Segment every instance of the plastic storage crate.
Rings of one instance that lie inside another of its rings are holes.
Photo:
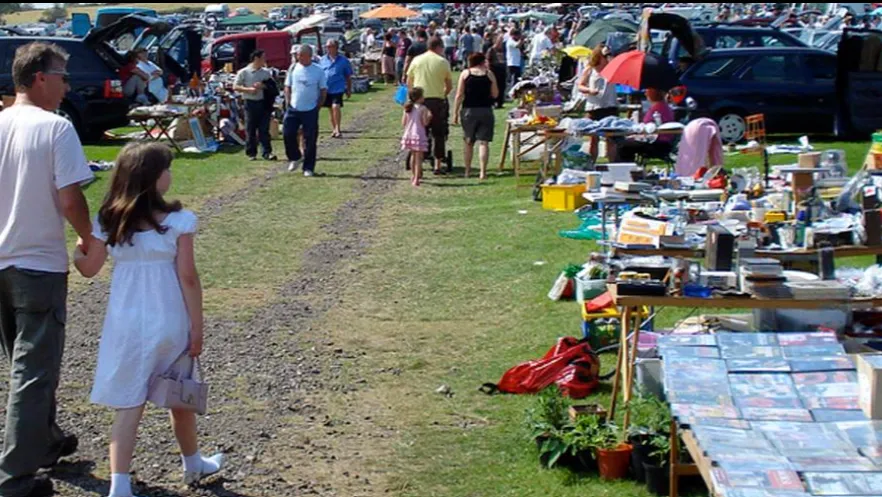
[[[542,185],[542,203],[543,209],[562,212],[572,212],[588,203],[581,195],[586,191],[586,184],[581,184],[577,185]]]

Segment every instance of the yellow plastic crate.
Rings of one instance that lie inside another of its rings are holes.
[[[548,210],[564,212],[572,212],[588,203],[581,195],[586,191],[586,184],[578,185],[542,185],[542,203],[543,209]]]

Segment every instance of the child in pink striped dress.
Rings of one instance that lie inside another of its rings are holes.
[[[409,101],[404,107],[404,113],[402,117],[402,124],[404,131],[401,142],[402,149],[410,152],[411,169],[413,186],[419,186],[422,175],[421,165],[423,161],[424,154],[428,151],[428,140],[426,128],[431,121],[431,112],[424,106],[424,93],[422,88],[416,87],[409,91]]]

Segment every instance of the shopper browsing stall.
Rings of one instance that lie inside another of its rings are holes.
[[[585,97],[586,102],[585,109],[592,120],[600,120],[606,117],[617,115],[618,109],[617,105],[615,85],[609,83],[599,74],[608,65],[611,55],[610,48],[602,44],[596,47],[592,53],[590,64],[582,74],[579,81],[578,88]],[[596,137],[592,137],[590,147],[590,154],[596,161],[598,154],[598,141]]]
[[[626,139],[616,145],[618,161],[634,162],[638,155],[647,155],[655,157],[659,157],[670,153],[673,148],[674,135],[659,135],[653,140]],[[651,105],[643,120],[645,124],[654,123],[658,125],[674,121],[674,115],[672,110],[665,100],[666,92],[656,89],[650,88],[645,91],[647,99]]]

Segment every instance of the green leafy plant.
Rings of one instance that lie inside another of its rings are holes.
[[[538,444],[540,459],[546,462],[548,468],[554,467],[562,456],[568,452],[569,446],[565,439],[572,428],[569,417],[569,408],[572,404],[571,400],[563,395],[557,387],[549,387],[538,394],[535,406],[528,410],[526,418],[527,427],[530,433],[530,438]]]
[[[669,434],[672,419],[669,407],[657,397],[642,391],[638,395],[631,399],[626,407],[630,414],[631,426],[628,431],[632,435],[648,434],[652,435],[657,434]]]
[[[649,455],[653,462],[657,463],[657,467],[664,467],[669,460],[671,450],[670,435],[662,433],[659,433],[652,436],[650,440],[650,446],[653,448]]]
[[[542,435],[542,440],[539,449],[540,459],[546,461],[546,466],[550,469],[554,467],[563,455],[570,451],[570,446],[567,441],[569,435],[569,431],[555,429]]]
[[[546,389],[539,393],[536,405],[528,411],[526,420],[532,441],[552,434],[561,432],[570,425],[568,411],[571,404],[570,399],[562,395],[558,388],[552,387]]]
[[[614,449],[623,442],[621,435],[621,431],[615,425],[603,422],[601,419],[595,416],[583,416],[578,418],[570,430],[565,433],[564,439],[572,456],[587,451],[592,453],[598,449],[607,450]]]

